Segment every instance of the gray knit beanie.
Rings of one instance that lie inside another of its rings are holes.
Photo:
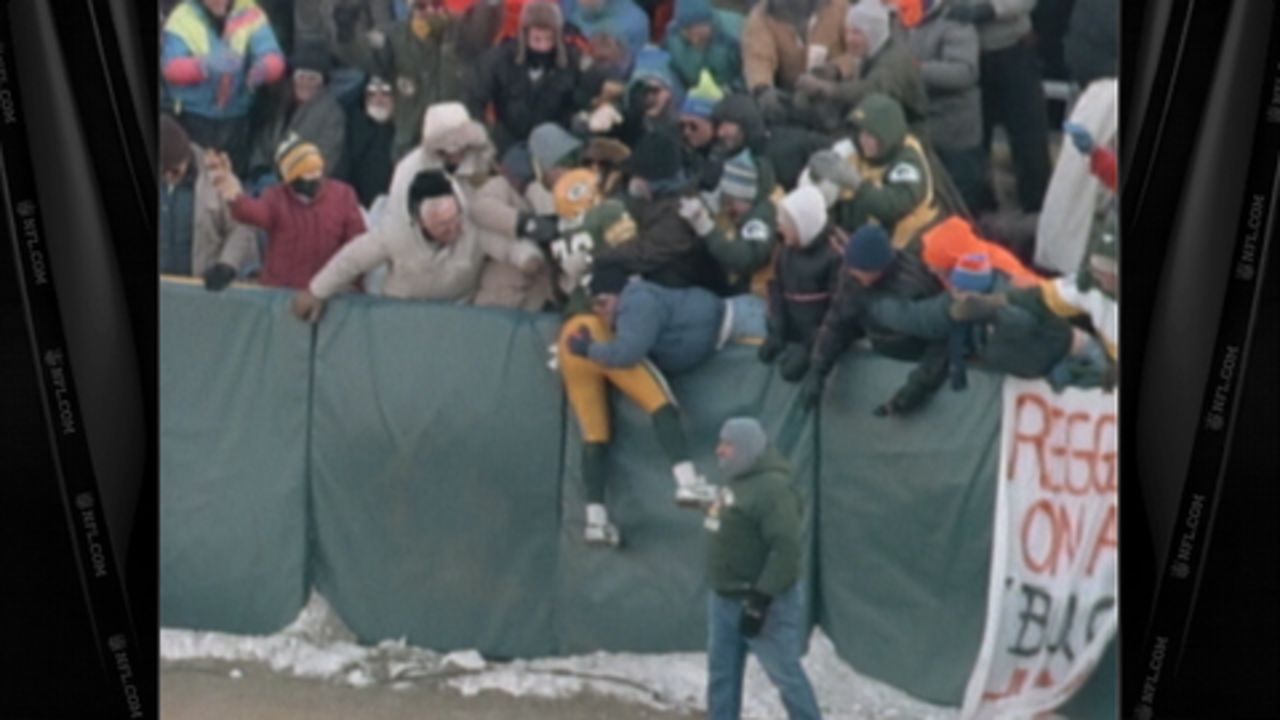
[[[731,458],[719,460],[719,464],[726,477],[734,477],[751,468],[764,453],[768,445],[767,434],[758,420],[748,417],[739,417],[726,420],[720,432],[720,440],[734,448],[735,452]]]

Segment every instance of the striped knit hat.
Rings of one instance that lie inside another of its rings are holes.
[[[949,277],[952,287],[958,290],[982,293],[988,292],[992,287],[994,278],[990,259],[986,253],[970,253],[961,257],[951,272]]]
[[[745,150],[726,161],[719,186],[720,192],[729,197],[750,202],[756,198],[758,191],[758,174],[753,161],[748,151]]]
[[[279,175],[286,184],[300,178],[317,172],[324,173],[325,161],[317,146],[304,140],[292,132],[289,137],[278,146],[275,157]]]

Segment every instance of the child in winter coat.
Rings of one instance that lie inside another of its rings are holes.
[[[778,205],[777,229],[782,245],[776,257],[773,277],[768,286],[769,309],[767,338],[759,351],[759,358],[766,363],[778,362],[782,378],[791,382],[799,381],[808,371],[813,343],[829,307],[832,292],[838,279],[844,238],[842,231],[829,225],[825,202],[820,192],[812,186],[804,186],[788,194]]]

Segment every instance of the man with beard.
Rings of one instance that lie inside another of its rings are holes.
[[[486,56],[468,98],[468,108],[473,117],[484,118],[486,108],[492,103],[495,119],[490,128],[499,152],[504,152],[512,143],[525,141],[534,127],[546,121],[568,126],[579,104],[578,94],[580,57],[577,48],[567,45],[563,36],[563,18],[559,6],[547,0],[537,0],[524,5],[521,17],[521,29],[518,38],[505,41]]]
[[[365,85],[364,92],[347,111],[347,151],[341,171],[337,175],[354,187],[363,207],[370,208],[377,197],[387,194],[394,166],[391,155],[394,135],[394,126],[391,121],[394,108],[394,98],[391,84],[379,76],[370,76]]]
[[[716,125],[716,139],[710,155],[713,164],[720,165],[744,150],[749,152],[757,174],[757,200],[763,200],[770,197],[777,183],[772,162],[766,154],[769,137],[764,120],[756,103],[751,97],[743,94],[733,94],[726,97],[717,104],[712,114],[712,118]]]
[[[208,160],[214,185],[230,207],[231,215],[236,221],[260,228],[267,233],[266,251],[260,281],[265,286],[305,288],[315,274],[348,242],[366,230],[354,190],[347,183],[324,177],[324,158],[314,144],[292,137],[281,144],[276,154],[278,175],[283,182],[265,190],[259,199],[245,194],[226,153],[215,153]]]
[[[423,116],[429,105],[462,98],[467,66],[460,60],[458,47],[463,20],[450,14],[444,6],[435,0],[413,0],[409,17],[385,28],[372,30],[363,36],[354,34],[359,7],[340,5],[333,11],[338,41],[351,61],[366,72],[388,78],[395,89],[394,123],[396,128],[392,154],[397,160],[412,150],[418,141]]]

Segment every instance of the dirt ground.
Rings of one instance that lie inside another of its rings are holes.
[[[168,720],[344,720],[688,720],[694,716],[662,712],[604,697],[586,694],[565,700],[518,699],[498,692],[486,692],[467,698],[437,680],[422,680],[403,690],[384,686],[357,688],[279,675],[263,664],[201,660],[163,663],[160,674],[160,716]],[[232,670],[240,671],[240,678],[232,677]]]

